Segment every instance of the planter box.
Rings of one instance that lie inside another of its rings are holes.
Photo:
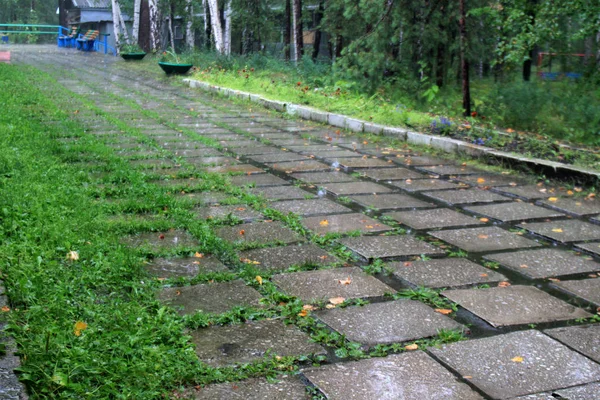
[[[163,71],[167,74],[184,74],[186,73],[192,68],[193,64],[182,64],[162,62],[158,62],[159,65]]]

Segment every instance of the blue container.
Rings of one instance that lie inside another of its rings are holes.
[[[7,35],[2,35],[1,38],[2,43],[8,44],[9,42],[9,36]]]

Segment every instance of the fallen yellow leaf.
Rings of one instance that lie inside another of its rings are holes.
[[[549,200],[547,201],[553,202],[557,202],[558,198],[556,197],[551,197],[547,199]]]
[[[342,280],[338,280],[339,284],[344,285],[349,285],[352,281],[350,277],[345,278],[347,279]]]
[[[76,251],[69,251],[69,253],[67,255],[67,259],[71,261],[75,261],[79,260],[79,253]]]
[[[562,233],[563,233],[563,230],[560,228],[555,228],[551,230],[553,231],[551,232]]]
[[[194,255],[195,258],[202,258],[205,256],[202,253],[196,252]]]
[[[305,309],[304,309],[297,314],[300,317],[306,317],[308,315],[308,311]]]
[[[498,283],[498,287],[507,287],[512,285],[510,283],[506,281],[503,281]]]
[[[404,347],[405,349],[411,351],[416,350],[420,347],[415,343],[409,345],[407,345]]]
[[[520,356],[517,356],[513,358],[510,360],[517,363],[522,363],[524,360],[524,358]]]
[[[329,299],[329,303],[331,303],[333,305],[337,305],[342,304],[345,300],[345,298],[341,297],[334,297]]]
[[[74,334],[79,337],[81,335],[81,331],[85,330],[88,326],[87,323],[86,323],[82,321],[77,321],[74,326]]]
[[[264,284],[263,283],[263,278],[260,276],[256,276],[255,279],[259,284],[260,285]]]
[[[484,183],[485,181],[485,179],[483,178],[478,178],[477,181],[477,183]]]
[[[326,219],[323,220],[319,222],[320,226],[328,226],[329,224],[328,220]]]
[[[488,218],[487,218],[480,218],[480,221],[485,223],[490,221],[489,220]]]
[[[451,314],[453,311],[450,309],[438,309],[440,308],[434,310],[434,311],[442,314],[445,315]]]
[[[9,312],[10,310],[11,309],[7,306],[3,306],[0,310],[0,311],[5,312]]]
[[[484,234],[481,234],[477,236],[479,237],[477,238],[482,239],[488,239],[489,236]]]

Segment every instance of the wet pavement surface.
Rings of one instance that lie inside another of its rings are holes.
[[[600,202],[574,198],[538,183],[534,177],[509,175],[426,154],[405,145],[366,138],[321,125],[286,119],[252,106],[238,105],[200,91],[185,88],[157,73],[140,74],[119,59],[40,46],[14,49],[13,62],[33,65],[47,72],[75,96],[83,96],[97,107],[130,126],[137,134],[125,133],[108,120],[83,108],[74,118],[86,126],[85,130],[129,163],[130,168],[144,171],[148,182],[164,188],[166,194],[188,201],[198,220],[224,219],[230,222],[212,227],[217,237],[233,245],[240,260],[272,275],[271,281],[281,293],[301,299],[324,327],[364,346],[395,343],[402,352],[407,342],[434,337],[444,330],[457,329],[465,333],[466,341],[354,361],[335,356],[335,346],[316,343],[302,326],[287,325],[277,318],[191,330],[199,361],[218,367],[260,361],[265,354],[276,356],[324,355],[326,360],[319,366],[303,365],[300,375],[272,381],[261,378],[209,385],[191,394],[198,399],[309,399],[314,393],[333,400],[554,398],[598,399],[600,377],[599,318],[591,318],[600,304],[599,222]],[[217,256],[193,258],[181,256],[201,250],[202,237],[196,232],[169,229],[137,232],[122,238],[123,243],[149,256],[145,268],[158,279],[191,279],[199,274],[237,272]],[[171,282],[156,296],[182,314],[201,312],[219,314],[241,306],[263,308],[262,295],[240,279],[180,286]],[[269,208],[299,217],[299,227],[275,221],[249,205],[220,204],[227,196],[223,192],[197,191],[202,179],[192,179],[202,170],[226,176],[228,185],[267,199]],[[457,311],[442,310],[418,297],[409,300],[392,297],[399,290],[439,289],[442,301],[451,301]],[[16,386],[4,359],[0,358],[0,383]],[[110,200],[112,184],[102,182],[103,198]],[[333,299],[362,300],[339,308]],[[10,389],[5,396],[0,387],[0,399],[12,399]],[[331,237],[334,244],[324,245],[323,237]],[[83,152],[80,163],[90,162]]]

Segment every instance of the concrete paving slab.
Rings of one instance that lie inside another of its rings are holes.
[[[294,186],[273,186],[269,187],[263,187],[253,188],[248,191],[256,196],[261,196],[270,201],[285,200],[298,200],[315,198],[316,196],[311,193]]]
[[[588,302],[593,304],[597,307],[600,307],[600,278],[593,278],[595,279],[572,280],[568,281],[554,282],[551,286],[569,294],[576,296]]]
[[[600,239],[600,226],[576,220],[560,220],[562,221],[542,222],[521,224],[517,227],[525,229],[533,233],[558,242],[565,243],[579,241],[595,240]]]
[[[347,183],[332,183],[324,184],[323,187],[329,192],[336,196],[345,196],[357,194],[389,193],[395,190],[375,183],[369,182],[349,182]]]
[[[409,192],[422,192],[432,190],[444,190],[459,189],[462,187],[468,187],[464,183],[463,185],[438,179],[407,179],[403,181],[392,181],[391,185],[399,188]]]
[[[256,222],[240,225],[223,227],[216,230],[217,235],[225,240],[238,245],[246,243],[261,243],[265,244],[272,243],[282,243],[287,244],[305,241],[293,231],[277,221],[271,222],[263,221],[265,222]]]
[[[330,233],[346,233],[354,231],[359,231],[363,233],[382,233],[394,229],[376,220],[360,213],[352,213],[350,214],[325,215],[317,217],[304,218],[301,222],[303,226],[318,235],[324,235]]]
[[[299,298],[306,303],[311,303],[321,301],[326,301],[331,298],[342,297],[345,299],[379,297],[383,296],[386,293],[395,293],[395,290],[373,277],[367,274],[357,267],[347,267],[324,270],[277,274],[272,277],[272,281],[286,293]]]
[[[483,398],[465,384],[460,382],[447,370],[440,365],[424,352],[419,351],[400,354],[394,354],[384,358],[373,358],[364,360],[327,365],[319,368],[312,368],[302,371],[308,380],[323,392],[329,400],[382,400],[386,399],[419,400],[477,400]]]
[[[437,208],[439,209],[408,211],[391,212],[384,215],[414,229],[430,229],[456,227],[463,227],[475,225],[483,225],[483,223],[476,218],[445,208]]]
[[[595,381],[600,379],[600,366],[578,354],[538,331],[528,330],[480,339],[461,342],[445,345],[438,349],[430,349],[431,353],[463,376],[469,376],[469,381],[493,399],[503,399],[558,389]]]
[[[594,198],[579,198],[557,197],[551,197],[547,199],[539,201],[536,203],[546,207],[578,217],[594,215],[600,214],[600,202]]]
[[[571,348],[583,354],[593,360],[600,363],[600,325],[596,324],[591,325],[587,325],[564,327],[544,330],[544,333],[565,344]]]
[[[190,390],[190,396],[196,400],[283,400],[309,400],[312,398],[307,393],[305,384],[297,377],[293,376],[282,376],[277,378],[275,382],[269,381],[264,378],[256,378],[233,382],[214,384],[208,385],[197,390]]]
[[[283,179],[271,174],[265,173],[265,174],[241,175],[233,176],[229,178],[233,186],[238,186],[242,187],[247,186],[258,187],[271,186],[275,186],[290,185],[290,183]]]
[[[428,156],[424,155],[418,156],[407,156],[404,158],[399,158],[395,159],[395,163],[396,162],[411,166],[423,166],[446,165],[456,165],[456,161]]]
[[[382,258],[380,259],[393,258],[406,259],[421,255],[432,256],[438,256],[445,255],[444,251],[425,242],[418,240],[411,236],[373,236],[349,238],[341,239],[337,241],[362,257],[366,259]]]
[[[349,150],[340,149],[335,151],[315,151],[310,155],[313,156],[325,159],[326,161],[330,163],[338,161],[339,163],[339,158],[360,158],[364,156],[364,154],[356,152]]]
[[[286,214],[291,212],[302,216],[321,215],[336,213],[350,213],[352,210],[344,206],[327,199],[308,199],[304,200],[288,200],[275,202],[270,204],[270,207]]]
[[[398,180],[415,179],[423,179],[428,177],[425,175],[407,168],[399,168],[382,168],[362,169],[358,169],[354,172],[357,172],[364,176],[368,177],[375,180],[390,181]]]
[[[516,325],[531,324],[588,318],[592,315],[580,308],[575,307],[532,286],[513,285],[506,287],[495,287],[483,289],[469,289],[449,290],[442,292],[442,295],[450,299],[495,327]]]
[[[158,296],[161,301],[176,309],[181,315],[191,314],[198,312],[217,314],[223,313],[230,310],[235,307],[253,307],[262,308],[260,301],[262,297],[259,292],[248,286],[241,280],[234,280],[234,281],[204,284],[180,287],[171,287],[162,289]]]
[[[432,203],[428,203],[405,194],[385,194],[379,194],[361,195],[351,196],[350,199],[365,207],[381,210],[402,209],[430,208],[436,206]]]
[[[437,289],[442,288],[455,288],[479,284],[490,284],[507,280],[506,276],[483,267],[465,258],[446,258],[426,261],[398,262],[393,262],[386,265],[393,270],[393,276],[399,279],[413,287],[428,287]]]
[[[207,157],[212,156],[221,156],[224,154],[214,148],[200,148],[198,149],[180,149],[173,151],[173,154],[178,157],[187,158]]]
[[[473,167],[468,166],[456,165],[432,165],[434,166],[417,167],[417,170],[421,171],[425,173],[443,176],[472,175],[476,174],[480,175],[484,174],[484,171]]]
[[[193,235],[186,231],[178,229],[171,229],[171,230],[160,232],[143,232],[128,236],[123,238],[122,241],[126,245],[137,248],[143,248],[155,252],[160,252],[185,247],[195,247],[199,246],[199,243]]]
[[[539,199],[542,199],[555,196],[555,189],[543,186],[533,185],[527,185],[523,186],[517,186],[497,187],[492,189],[493,191],[503,195],[519,198],[528,201]]]
[[[446,242],[466,251],[473,252],[483,252],[504,250],[508,249],[529,248],[542,246],[534,241],[504,230],[498,227],[487,226],[487,227],[470,228],[427,232],[431,235]]]
[[[532,183],[520,178],[515,176],[505,175],[475,175],[471,176],[461,176],[455,179],[457,181],[480,187],[515,187],[519,185],[526,185]]]
[[[343,335],[349,340],[369,346],[380,344],[400,343],[412,340],[431,337],[437,335],[440,329],[453,330],[461,330],[463,326],[446,316],[435,312],[432,308],[420,302],[413,300],[397,300],[351,307],[333,309],[315,312],[315,316],[334,330]]]
[[[496,262],[514,271],[524,275],[532,279],[539,279],[600,271],[600,264],[564,250],[544,248],[546,249],[530,250],[506,253],[484,256],[484,259]]]
[[[290,174],[294,173],[303,172],[308,172],[323,171],[332,170],[330,165],[314,160],[310,159],[306,161],[280,162],[278,163],[268,164],[269,167],[276,170]]]
[[[196,352],[200,360],[215,368],[240,363],[248,363],[258,361],[267,355],[271,357],[280,356],[294,356],[318,354],[325,354],[325,350],[320,346],[312,342],[309,336],[293,325],[286,325],[280,320],[276,319],[222,326],[213,326],[208,328],[197,330],[191,332],[192,340],[196,347]]]
[[[366,155],[360,158],[356,157],[337,158],[336,160],[340,167],[348,170],[360,168],[392,168],[397,166],[390,162],[377,158],[373,158],[376,156],[367,157]]]
[[[242,173],[246,175],[263,174],[266,172],[262,169],[249,164],[238,164],[234,165],[227,165],[211,167],[207,167],[200,169],[209,173],[228,174],[233,174]]]
[[[256,145],[252,147],[239,147],[241,148],[229,149],[234,153],[240,155],[246,155],[267,154],[271,154],[273,153],[278,154],[282,151],[280,148],[272,146],[260,145]]]
[[[305,243],[301,244],[271,248],[254,249],[240,253],[240,261],[253,264],[259,269],[273,270],[271,271],[287,269],[292,266],[302,266],[307,264],[321,266],[327,266],[341,262],[337,257],[331,255],[314,244],[310,243]]]
[[[333,183],[346,182],[359,182],[359,180],[346,173],[337,171],[333,171],[329,172],[303,173],[293,174],[289,175],[295,179],[299,180],[303,182],[315,184]]]
[[[219,192],[192,192],[188,193],[184,192],[175,195],[177,199],[180,199],[191,202],[193,204],[201,204],[206,205],[213,204],[217,204],[231,197],[225,193]]]
[[[591,253],[597,256],[600,256],[600,243],[596,242],[591,242],[589,243],[578,243],[574,245],[575,250],[582,251],[589,253]]]
[[[309,160],[311,158],[296,153],[290,152],[283,152],[277,153],[254,155],[248,156],[248,158],[256,162],[263,163],[275,163],[296,161]]]
[[[196,157],[194,158],[190,158],[186,159],[186,163],[188,163],[197,167],[212,166],[222,166],[235,165],[242,164],[234,158],[230,157]]]
[[[228,268],[213,256],[208,255],[201,258],[193,257],[161,258],[157,258],[148,262],[144,267],[150,274],[160,278],[180,278],[178,277],[190,278],[194,277],[200,273],[219,272],[231,272]]]
[[[203,206],[192,211],[199,219],[220,219],[228,217],[230,215],[245,222],[259,219],[263,219],[263,214],[246,205],[229,205],[225,206]]]
[[[467,211],[504,222],[524,221],[533,219],[562,217],[564,214],[533,205],[529,203],[521,202],[508,202],[510,203],[464,207]]]
[[[566,389],[556,390],[553,394],[560,396],[559,398],[567,399],[572,400],[600,400],[600,383],[592,383],[585,385]]]
[[[511,199],[490,191],[476,188],[470,188],[472,189],[449,190],[425,192],[421,193],[424,195],[435,200],[451,205],[469,204],[478,203],[488,203],[506,201],[510,201]]]

